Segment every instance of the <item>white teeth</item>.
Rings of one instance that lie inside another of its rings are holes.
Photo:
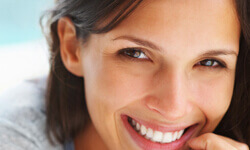
[[[135,126],[136,124],[136,123],[132,118],[132,125]]]
[[[171,132],[168,132],[164,133],[164,134],[163,138],[162,143],[168,143],[172,142],[172,133]]]
[[[172,140],[173,141],[175,141],[177,139],[178,131],[176,131],[173,133]]]
[[[161,142],[163,137],[163,133],[158,131],[155,131],[152,139],[151,140],[155,142]]]
[[[181,138],[184,132],[184,129],[179,131],[171,132],[165,132],[165,133],[158,131],[154,131],[153,129],[149,128],[148,129],[143,125],[141,125],[134,120],[132,118],[131,124],[138,133],[143,136],[147,139],[153,141],[153,142],[166,143],[170,143],[177,140]]]
[[[136,130],[139,131],[140,129],[140,124],[138,123],[136,123]]]
[[[143,125],[141,125],[141,128],[140,133],[142,136],[146,135],[147,131],[146,127]]]
[[[153,130],[150,128],[148,128],[145,138],[147,139],[151,139],[153,136]]]
[[[179,140],[184,132],[184,130],[182,130],[178,132],[177,140],[178,138]]]

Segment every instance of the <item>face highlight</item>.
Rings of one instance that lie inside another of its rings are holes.
[[[141,3],[132,14],[112,30],[107,33],[91,35],[87,43],[81,47],[81,61],[84,74],[86,101],[91,120],[97,131],[109,149],[167,149],[187,149],[186,141],[203,133],[212,132],[216,127],[226,112],[230,104],[234,85],[235,69],[239,49],[240,27],[232,0],[213,1],[209,0],[199,1],[182,1],[162,0],[152,1],[146,0]]]

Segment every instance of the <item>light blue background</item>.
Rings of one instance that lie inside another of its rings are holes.
[[[39,39],[43,37],[41,29],[39,23],[39,19],[42,13],[47,9],[51,8],[53,5],[53,0],[0,0],[0,46],[5,45],[27,42],[33,40]]]

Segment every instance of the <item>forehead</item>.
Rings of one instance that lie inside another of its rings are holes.
[[[213,45],[228,45],[228,48],[235,48],[235,42],[239,41],[240,31],[240,27],[233,1],[231,0],[144,0],[134,12],[120,24],[112,30],[111,35],[116,36],[123,34],[130,34],[153,42],[162,47],[166,47],[170,49],[189,48],[196,49],[194,48],[201,49],[201,46],[207,47]]]

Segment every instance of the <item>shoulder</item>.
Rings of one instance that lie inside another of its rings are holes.
[[[23,150],[29,149],[36,150],[40,150],[48,149],[53,150],[62,149],[61,145],[52,146],[49,142],[46,136],[45,127],[46,122],[45,105],[45,93],[46,77],[41,79],[37,80],[24,81],[16,86],[6,91],[0,95],[0,149],[16,150],[14,149]]]

